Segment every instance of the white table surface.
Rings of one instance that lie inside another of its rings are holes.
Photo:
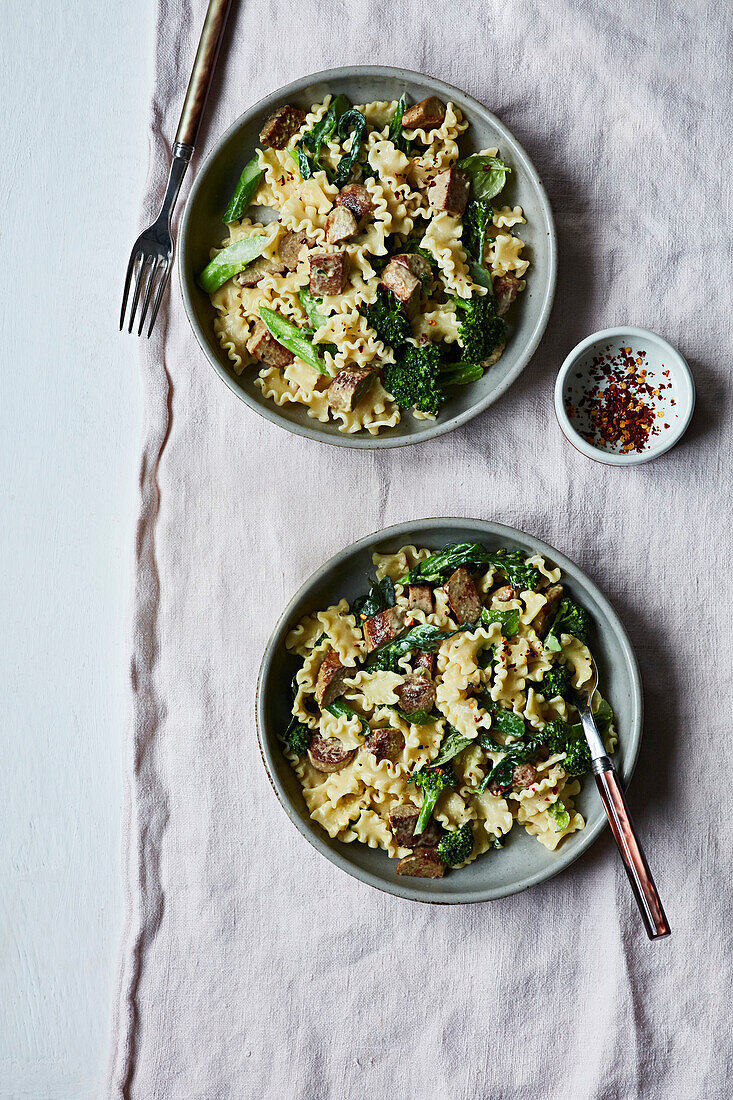
[[[2,172],[0,229],[2,240],[0,451],[2,475],[0,514],[3,584],[0,606],[3,715],[0,730],[0,1100],[84,1100],[101,1095],[108,1051],[113,988],[122,918],[120,871],[122,736],[126,720],[127,626],[136,507],[141,406],[135,342],[117,333],[120,290],[144,182],[147,153],[145,122],[152,72],[152,12],[146,0],[109,5],[92,0],[28,0],[0,5],[0,35],[4,48],[0,75]]]

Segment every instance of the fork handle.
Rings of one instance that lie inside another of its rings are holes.
[[[595,780],[609,820],[614,837],[620,853],[649,937],[653,939],[669,935],[670,928],[643,850],[632,821],[626,800],[615,770],[608,757],[603,757],[601,761],[594,761]]]
[[[191,147],[191,153],[196,141],[208,94],[212,80],[231,3],[231,0],[210,0],[188,86],[175,139],[176,143]]]

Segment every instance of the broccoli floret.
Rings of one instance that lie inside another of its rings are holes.
[[[442,837],[438,845],[438,853],[445,864],[449,866],[456,866],[466,861],[471,855],[474,843],[473,830],[470,822],[466,822],[462,827]]]
[[[395,364],[387,366],[384,377],[384,386],[402,409],[415,408],[421,411],[437,415],[447,398],[446,386],[465,384],[478,380],[484,374],[479,364],[462,362],[450,363],[445,361],[440,343],[432,343],[420,347],[408,346]]]
[[[584,737],[571,742],[568,746],[566,756],[562,764],[563,769],[570,775],[582,775],[591,771],[591,759],[589,747]]]
[[[292,721],[288,727],[285,734],[285,742],[290,751],[298,755],[304,754],[307,750],[311,740],[312,734],[308,727],[296,721]]]
[[[432,766],[426,765],[411,776],[409,782],[414,782],[422,792],[422,803],[419,816],[412,835],[418,836],[423,832],[431,816],[438,799],[444,790],[453,789],[456,785],[457,780],[451,764]]]
[[[581,726],[571,727],[564,719],[553,719],[545,725],[541,737],[552,754],[566,753],[565,758],[561,765],[568,774],[575,775],[583,775],[591,770],[591,762],[590,751]]]
[[[410,322],[392,293],[384,290],[374,303],[366,308],[366,316],[369,324],[376,332],[382,341],[395,349],[402,347],[412,335]]]
[[[472,362],[479,363],[489,358],[493,351],[506,340],[506,324],[502,318],[497,317],[495,300],[490,293],[483,296],[477,295],[469,299],[453,297],[452,300],[459,314],[458,330],[460,342],[465,351],[466,359]]]
[[[545,648],[556,652],[561,650],[560,637],[562,633],[570,634],[584,644],[587,640],[590,621],[588,612],[569,598],[563,597],[554,620],[545,639]]]
[[[569,739],[571,738],[571,728],[567,722],[563,719],[557,718],[546,723],[541,735],[544,742],[552,754],[562,753],[566,751]]]
[[[570,673],[567,667],[562,665],[556,665],[545,673],[542,679],[537,685],[536,690],[544,695],[544,699],[550,699],[556,696],[564,697],[569,691],[571,687],[571,678]]]
[[[483,265],[484,259],[484,251],[488,228],[492,223],[494,212],[489,201],[480,200],[468,202],[462,221],[463,225],[462,242],[467,252],[475,259],[478,264]]]

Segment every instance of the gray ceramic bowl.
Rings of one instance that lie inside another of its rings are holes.
[[[282,614],[267,645],[260,670],[256,704],[257,731],[263,760],[277,797],[290,820],[309,842],[336,866],[372,886],[407,899],[435,903],[460,903],[490,900],[514,893],[547,879],[564,869],[594,842],[607,821],[592,779],[587,778],[576,802],[587,823],[585,829],[565,839],[557,852],[549,852],[517,825],[510,833],[504,849],[484,855],[466,868],[437,880],[396,876],[396,863],[383,852],[357,843],[346,844],[330,838],[308,815],[299,782],[282,752],[278,734],[289,721],[289,683],[299,663],[285,648],[285,636],[303,615],[336,602],[343,596],[351,600],[364,591],[367,574],[373,573],[372,550],[393,551],[407,543],[437,549],[450,542],[479,541],[490,547],[518,548],[529,554],[540,553],[564,571],[564,582],[572,594],[590,611],[594,625],[591,643],[600,671],[601,689],[615,710],[621,746],[614,760],[625,783],[630,779],[638,755],[642,723],[642,693],[637,663],[626,632],[609,603],[591,581],[567,558],[530,536],[504,525],[476,520],[443,518],[403,523],[366,537],[334,556],[305,582]]]
[[[236,395],[262,416],[294,433],[327,443],[355,448],[374,449],[407,445],[440,435],[471,419],[495,401],[512,383],[531,358],[543,334],[552,305],[556,279],[556,243],[554,225],[547,195],[525,151],[502,123],[483,106],[464,93],[436,79],[401,69],[370,66],[353,68],[338,68],[304,77],[276,91],[247,110],[219,140],[201,167],[188,198],[179,233],[179,274],[185,308],[196,339],[217,373]],[[521,227],[526,256],[531,260],[526,290],[510,315],[510,339],[502,359],[477,383],[460,388],[437,421],[417,421],[407,413],[398,426],[375,438],[366,433],[357,437],[340,433],[334,423],[322,424],[309,418],[304,407],[290,405],[280,408],[264,398],[254,384],[256,373],[252,367],[238,377],[213,334],[214,311],[207,296],[196,285],[195,278],[208,262],[210,248],[220,242],[225,232],[221,217],[243,167],[257,144],[261,125],[278,105],[288,102],[306,109],[329,93],[345,93],[353,103],[397,99],[404,91],[413,102],[433,93],[458,105],[471,124],[462,146],[468,150],[497,146],[513,170],[501,199],[523,206],[528,225]]]

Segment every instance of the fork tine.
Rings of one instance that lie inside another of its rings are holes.
[[[162,264],[162,272],[152,311],[150,325],[147,334],[148,340],[151,335],[161,301],[163,293],[167,284],[170,272],[170,262],[167,257]]]
[[[128,332],[132,333],[136,315],[138,303],[143,284],[143,280],[150,277],[152,268],[155,262],[155,257],[149,253],[144,253],[141,265],[139,269],[130,315]]]
[[[154,284],[161,267],[161,257],[155,257],[151,266],[146,283],[145,292],[142,301],[137,335],[141,336]]]
[[[133,248],[128,265],[124,288],[122,304],[120,316],[120,331],[122,331],[124,324],[126,308],[131,281],[132,276],[137,260],[142,254],[137,248]]]

